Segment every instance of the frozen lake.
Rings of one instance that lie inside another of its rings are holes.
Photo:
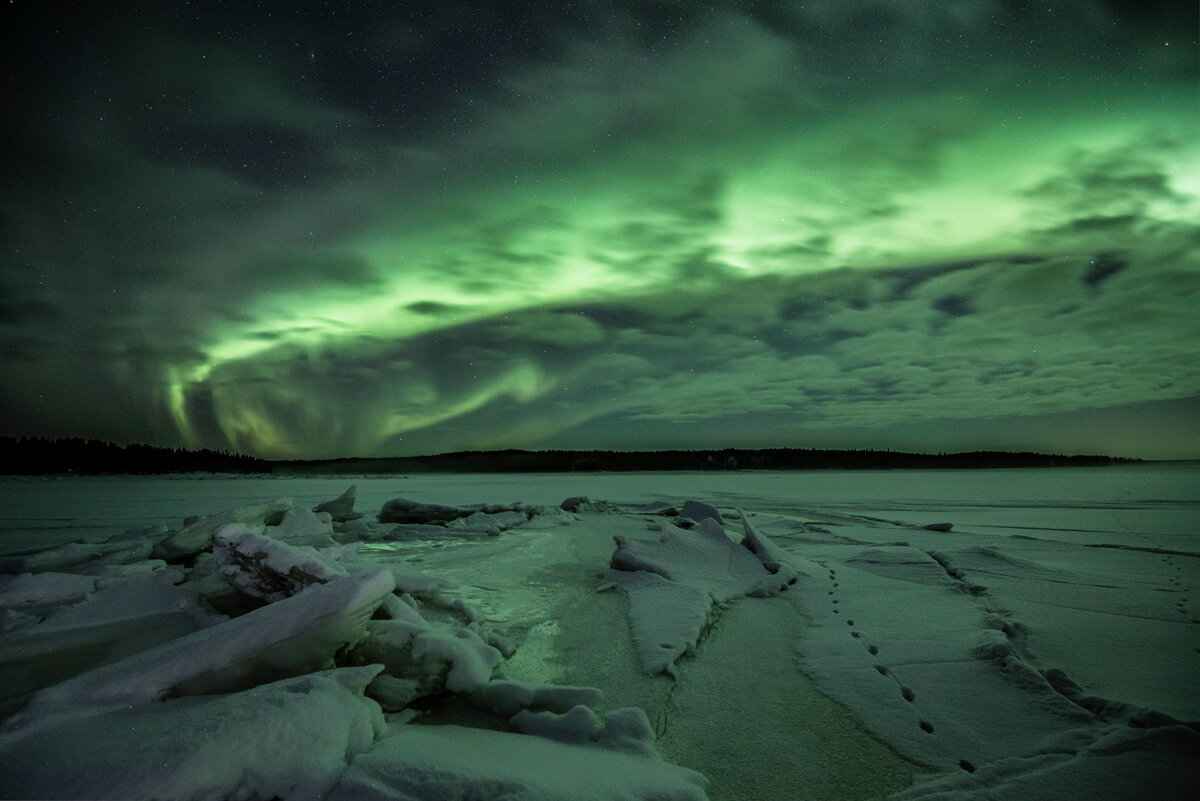
[[[208,476],[0,480],[3,636],[0,640],[0,797],[252,797],[362,799],[490,797],[500,789],[526,799],[922,799],[1195,798],[1200,778],[1200,464],[1032,470],[506,474],[291,478]],[[354,485],[360,520],[310,512]],[[565,513],[559,503],[576,495],[593,499]],[[184,518],[218,516],[184,527]]]
[[[395,496],[444,504],[519,501],[532,504],[556,504],[567,497],[582,494],[628,504],[672,497],[701,497],[759,508],[822,508],[856,514],[878,513],[914,522],[932,515],[975,526],[980,532],[1017,533],[1021,527],[1056,528],[1062,538],[1090,538],[1096,535],[1150,537],[1161,547],[1181,547],[1200,534],[1200,463],[1129,465],[1130,466],[956,471],[840,471],[409,475],[405,476],[261,477],[221,476],[0,478],[0,554],[48,547],[75,540],[98,541],[133,526],[178,526],[184,515],[210,515],[228,508],[286,496],[307,507],[340,494],[349,483],[358,485],[358,508],[370,513]]]

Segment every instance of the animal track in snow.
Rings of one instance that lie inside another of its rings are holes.
[[[907,703],[915,704],[916,694],[911,688],[902,683],[898,677],[884,663],[873,663],[873,667],[882,677],[889,678],[895,681],[901,698]],[[851,630],[850,635],[863,643],[868,654],[877,658],[881,650],[878,646],[870,642],[862,632],[855,629],[855,619],[846,619],[846,624]],[[833,589],[826,591],[829,596],[837,595],[835,589],[839,587],[839,582],[835,581],[836,571],[829,568],[829,576]],[[918,719],[918,727],[927,734],[933,734],[934,728],[932,724],[923,719]],[[832,614],[839,614],[840,600],[831,596]],[[973,773],[974,767],[968,760],[964,760],[959,764],[965,770]]]

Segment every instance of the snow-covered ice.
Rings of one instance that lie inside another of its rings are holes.
[[[947,472],[607,474],[296,479],[86,479],[2,482],[0,538],[0,797],[689,799],[818,798],[974,799],[1196,797],[1200,771],[1200,470],[1148,465],[1097,469]]]
[[[248,595],[267,601],[275,601],[294,595],[306,586],[326,582],[340,575],[346,575],[347,571],[333,559],[322,554],[310,545],[301,546],[289,545],[289,540],[280,541],[264,534],[261,528],[235,523],[222,526],[212,536],[213,552],[216,557],[220,572],[230,584]]]
[[[370,749],[384,724],[379,708],[361,696],[377,668],[344,668],[267,683],[238,693],[173,699],[152,705],[115,709],[105,715],[62,717],[50,725],[0,734],[4,797],[84,799],[149,798],[159,799],[256,798],[320,799],[326,797],[357,755]]]

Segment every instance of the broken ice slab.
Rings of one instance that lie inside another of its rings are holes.
[[[5,722],[5,729],[36,724],[57,713],[70,713],[86,707],[98,708],[143,705],[170,696],[231,692],[292,675],[330,667],[335,651],[358,641],[369,618],[394,587],[393,575],[384,567],[368,573],[343,577],[221,623],[91,671],[35,694],[23,711]]]
[[[692,653],[707,623],[713,602],[711,595],[700,588],[674,582],[650,572],[609,570],[602,575],[625,592],[630,600],[628,614],[632,637],[642,671],[648,675],[672,673],[675,662],[684,655]]]
[[[385,673],[381,673],[369,683],[366,693],[370,698],[378,703],[383,711],[391,713],[403,711],[408,708],[410,704],[425,694],[420,682],[414,679],[408,679],[398,678]]]
[[[0,602],[19,603],[28,625],[5,633],[5,646],[0,651],[0,705],[15,709],[23,696],[96,667],[136,653],[219,622],[202,610],[192,595],[176,586],[183,574],[174,570],[116,579],[46,573],[16,577],[0,595]]]
[[[773,595],[779,592],[779,580],[769,574],[763,563],[746,548],[732,541],[718,522],[706,517],[694,530],[685,530],[665,522],[658,541],[617,536],[618,547],[611,560],[611,566],[617,570],[632,571],[642,570],[660,575],[670,580],[702,589],[719,602],[746,595]]]
[[[91,576],[54,572],[42,572],[0,577],[0,608],[12,610],[39,619],[56,607],[80,602],[97,589],[98,578]]]
[[[685,530],[665,522],[658,541],[616,536],[618,547],[611,560],[612,569],[603,576],[627,593],[630,602],[629,617],[635,646],[643,672],[652,675],[672,671],[674,663],[683,655],[692,652],[707,622],[713,603],[722,603],[743,596],[768,596],[777,594],[786,587],[788,575],[772,575],[762,561],[746,547],[731,540],[717,520],[707,517],[693,530]]]
[[[314,507],[314,512],[324,512],[329,514],[333,522],[338,523],[350,521],[363,517],[362,513],[355,511],[357,485],[351,485],[342,495],[335,499],[321,503]]]
[[[620,508],[613,503],[603,500],[593,500],[586,496],[574,496],[561,501],[560,508],[565,511],[574,513],[583,512],[614,513],[620,512]]]
[[[568,526],[574,523],[576,519],[572,514],[558,508],[545,508],[540,510],[527,522],[522,525],[522,530],[544,530]]]
[[[220,572],[230,584],[250,596],[271,602],[291,596],[310,585],[326,582],[348,573],[342,566],[320,553],[310,546],[296,546],[277,541],[252,527],[236,523],[223,526],[213,534],[213,553],[217,560]]]
[[[407,619],[371,620],[366,627],[366,635],[360,644],[350,652],[349,658],[359,663],[383,664],[388,675],[417,682],[417,694],[426,695],[443,689],[458,693],[473,692],[483,687],[489,680],[495,667],[503,660],[500,652],[483,641],[475,632],[465,628],[452,631],[436,628],[422,618],[415,611]]]
[[[0,574],[40,573],[53,571],[84,572],[92,566],[122,564],[143,560],[150,555],[149,545],[120,539],[104,542],[89,543],[83,542],[73,542],[25,556],[10,557],[0,560]]]
[[[259,505],[226,511],[198,521],[168,536],[154,545],[151,556],[172,563],[184,562],[210,547],[212,536],[220,527],[232,523],[242,523],[252,525],[263,525],[281,520],[285,512],[293,506],[292,500],[284,498]]]
[[[379,666],[339,669],[286,679],[230,695],[173,699],[152,705],[93,714],[68,715],[41,727],[0,734],[0,763],[3,767],[3,796],[13,798],[117,798],[140,799],[260,798],[323,799],[356,756],[370,748],[384,724],[378,705],[362,697],[364,688],[379,670]]]
[[[300,546],[329,547],[338,544],[333,537],[334,533],[331,516],[325,512],[313,512],[303,507],[294,506],[286,512],[278,525],[269,527],[266,532],[273,539],[293,545]]]
[[[634,507],[631,511],[635,514],[657,516],[677,516],[679,513],[679,509],[676,505],[664,500],[659,500],[650,502]]]
[[[379,523],[418,523],[445,522],[470,515],[477,510],[418,502],[402,498],[397,498],[385,502],[377,516]]]
[[[521,518],[511,518],[515,521],[522,521],[528,517],[526,507],[519,503],[505,504],[473,504],[461,506],[449,506],[414,501],[402,498],[386,501],[378,515],[378,523],[423,524],[443,524],[477,514],[489,515],[518,514]]]
[[[747,514],[740,507],[737,512],[743,524],[744,532],[743,545],[758,557],[768,571],[782,581],[781,590],[798,579],[799,573],[792,565],[786,553],[755,526]]]
[[[713,519],[719,523],[723,519],[721,513],[714,507],[708,504],[698,501],[692,500],[687,500],[680,512],[680,517],[690,519],[698,523],[706,519]]]
[[[537,736],[454,726],[398,725],[370,751],[357,758],[330,795],[330,801],[393,801],[398,798],[435,798],[508,797],[531,801],[596,801],[652,798],[661,801],[705,801],[707,780],[700,774],[634,750],[639,737],[649,733],[648,723],[640,733],[625,709],[605,715],[605,728],[597,742],[567,743]]]
[[[528,519],[524,511],[511,511],[507,510],[493,513],[480,511],[474,512],[468,516],[459,518],[447,523],[447,528],[461,528],[467,531],[495,535],[510,528],[524,524]]]

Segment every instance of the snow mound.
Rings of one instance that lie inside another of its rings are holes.
[[[577,705],[563,713],[523,710],[512,717],[512,723],[523,733],[571,744],[595,744],[602,748],[659,760],[660,756],[655,746],[655,734],[644,710],[638,707],[627,707],[607,712],[601,720],[587,705]]]
[[[370,751],[358,757],[331,794],[330,801],[394,801],[399,798],[426,801],[452,801],[469,798],[510,798],[528,801],[704,801],[706,780],[698,773],[657,759],[611,747],[623,744],[631,727],[629,718],[618,716],[613,723],[615,734],[599,742],[567,743],[530,735],[448,726],[399,725]]]
[[[603,693],[597,688],[565,686],[539,686],[505,680],[496,680],[488,683],[472,694],[470,700],[475,705],[503,717],[510,717],[524,710],[539,711],[565,712],[576,706],[596,707],[603,701]]]
[[[301,507],[294,506],[286,512],[279,525],[270,527],[268,533],[275,540],[298,546],[329,547],[337,544],[333,537],[334,533],[331,516],[326,512],[313,512]]]

